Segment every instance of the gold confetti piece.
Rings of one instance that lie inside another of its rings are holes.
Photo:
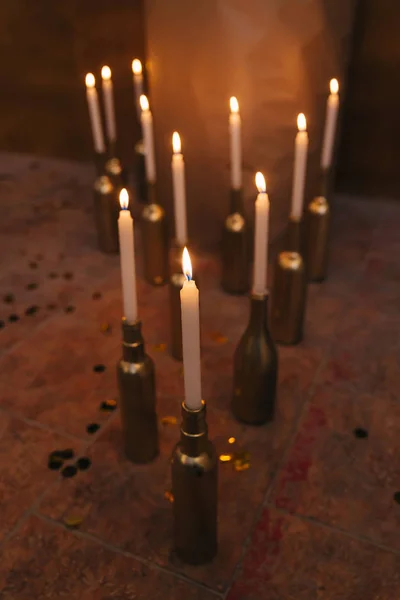
[[[154,344],[154,350],[160,352],[165,352],[167,345],[164,343]]]
[[[171,491],[165,491],[164,495],[165,496],[163,497],[171,503],[175,502],[174,501],[174,497]]]
[[[250,463],[248,460],[247,462],[235,461],[233,465],[235,471],[238,472],[243,471],[249,469],[250,465]]]
[[[83,518],[79,516],[68,516],[63,519],[64,524],[69,528],[74,529],[72,528],[77,528],[82,524],[83,520]]]
[[[176,425],[177,423],[177,418],[173,416],[165,416],[161,418],[161,423],[165,425]]]
[[[226,343],[228,342],[228,338],[219,332],[215,332],[211,334],[211,338],[217,343],[221,345]]]
[[[103,333],[109,333],[111,332],[111,328],[110,324],[106,323],[102,323],[100,327],[100,331]]]
[[[235,437],[231,437],[228,439],[228,443],[231,444],[235,443],[236,439]]]
[[[219,456],[219,460],[222,462],[227,462],[231,461],[233,457],[232,456],[231,454],[222,454]]]

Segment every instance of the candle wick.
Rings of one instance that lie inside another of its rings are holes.
[[[192,276],[188,273],[185,273],[185,274],[187,281],[191,281],[192,280]]]

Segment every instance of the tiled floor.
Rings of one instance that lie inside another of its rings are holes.
[[[219,554],[212,565],[195,568],[182,565],[171,552],[172,511],[167,493],[170,489],[169,455],[178,437],[179,425],[161,423],[162,416],[178,417],[183,388],[182,367],[168,355],[167,289],[150,287],[138,278],[139,305],[147,347],[156,364],[161,455],[151,466],[134,466],[125,459],[121,448],[119,414],[100,411],[100,403],[116,396],[115,366],[120,354],[120,280],[118,258],[97,252],[91,205],[91,173],[85,166],[2,154],[0,180],[1,219],[0,224],[0,374],[0,598],[5,600],[70,599],[210,600],[217,597],[232,600],[392,600],[400,596],[400,507],[394,496],[400,489],[400,409],[397,394],[400,382],[399,336],[400,276],[399,250],[400,204],[341,198],[335,199],[330,272],[327,282],[309,287],[305,341],[296,348],[280,348],[279,394],[276,421],[267,427],[249,428],[236,423],[229,412],[232,352],[247,322],[248,299],[225,296],[218,287],[218,265],[211,256],[193,255],[201,291],[204,396],[208,403],[210,432],[220,452],[226,450],[228,436],[250,454],[250,468],[237,473],[231,463],[220,464]],[[54,449],[72,448],[76,457],[88,456],[93,464],[69,479],[48,468],[48,456]],[[100,426],[93,435],[86,430],[91,422]],[[92,371],[95,364],[106,366],[102,374]],[[37,307],[35,314],[24,314],[31,306]],[[140,242],[138,238],[138,261],[140,270]]]

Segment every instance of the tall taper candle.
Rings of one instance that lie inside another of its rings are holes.
[[[107,135],[109,142],[116,142],[116,126],[114,104],[113,89],[111,69],[107,66],[103,66],[101,71],[102,81],[102,87],[104,103],[105,114]]]
[[[141,115],[141,122],[142,126],[145,160],[146,178],[149,183],[155,183],[156,177],[155,155],[154,150],[153,125],[153,121],[151,112],[149,108],[149,103],[146,95],[140,95],[140,104],[142,112]]]
[[[182,335],[183,362],[184,370],[185,405],[192,410],[199,410],[201,406],[202,395],[201,390],[200,344],[199,296],[199,292],[194,280],[192,280],[192,268],[189,254],[185,246],[182,257],[182,264],[183,272],[186,278],[180,293],[181,305]]]
[[[297,120],[298,132],[295,139],[295,155],[294,164],[293,183],[292,196],[291,217],[297,220],[301,218],[303,210],[304,191],[306,176],[308,144],[308,135],[306,129],[306,119],[304,113],[299,113]]]
[[[122,284],[124,315],[128,323],[134,323],[137,319],[137,302],[135,261],[134,240],[134,226],[132,217],[128,209],[129,201],[128,191],[124,187],[120,193],[119,197],[121,208],[118,221],[120,248],[120,257]]]
[[[255,204],[255,226],[254,249],[254,265],[253,292],[256,295],[264,295],[267,290],[267,275],[268,253],[268,236],[269,214],[269,200],[266,189],[265,179],[261,172],[256,172],[255,181],[259,192]]]
[[[133,81],[134,87],[134,91],[135,105],[139,119],[141,112],[140,101],[140,97],[143,93],[143,73],[142,64],[139,59],[135,58],[132,62]]]
[[[186,203],[185,176],[185,168],[183,156],[181,149],[181,140],[178,132],[174,132],[172,138],[173,153],[172,160],[172,170],[173,186],[174,202],[175,224],[175,235],[178,245],[182,247],[186,245],[187,241]]]
[[[88,73],[85,78],[87,99],[90,118],[95,152],[102,154],[105,152],[105,145],[102,127],[100,110],[97,91],[95,87],[95,78],[92,73]]]
[[[339,107],[339,84],[337,79],[332,79],[330,82],[330,94],[327,101],[327,109],[323,144],[321,160],[321,166],[323,170],[329,169],[331,165],[334,146],[337,120]]]
[[[236,190],[240,189],[242,184],[242,163],[241,140],[241,118],[239,112],[239,105],[236,97],[230,97],[230,104],[229,126],[230,132],[230,150],[231,172],[231,187]]]

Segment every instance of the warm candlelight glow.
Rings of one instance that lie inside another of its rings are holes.
[[[144,111],[148,111],[149,109],[149,104],[148,100],[146,96],[142,94],[140,97],[140,106],[143,112]]]
[[[187,278],[189,282],[192,278],[192,267],[190,257],[187,248],[185,247],[183,251],[182,258],[182,268],[184,274]]]
[[[178,132],[174,132],[172,136],[172,140],[173,152],[176,154],[180,154],[181,152],[181,141],[180,136]]]
[[[230,109],[232,113],[238,113],[239,111],[239,105],[238,101],[236,97],[231,97],[230,100]]]
[[[300,113],[297,118],[297,122],[298,130],[301,131],[306,131],[307,124],[305,115],[302,113]]]
[[[102,79],[107,80],[111,79],[111,69],[107,66],[103,66],[101,72]]]
[[[262,173],[261,172],[257,172],[255,178],[255,180],[256,186],[260,194],[261,193],[266,192],[266,184],[265,179]]]
[[[93,74],[91,73],[87,73],[85,80],[86,86],[89,88],[93,88],[95,85],[95,78]]]
[[[339,90],[339,85],[338,80],[334,78],[335,79],[331,79],[330,84],[330,90],[331,94],[337,94]]]
[[[138,59],[134,59],[132,62],[132,70],[135,75],[138,75],[142,73],[142,64],[140,60]]]
[[[120,205],[122,210],[126,210],[128,208],[129,200],[129,196],[126,188],[122,188],[119,195],[119,199]]]

